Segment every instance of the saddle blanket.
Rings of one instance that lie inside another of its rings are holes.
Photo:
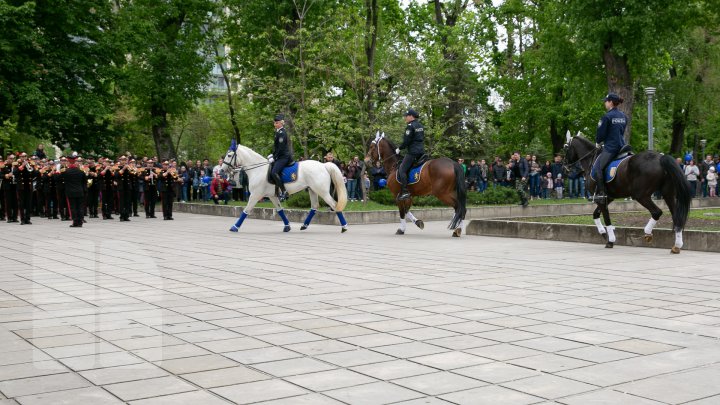
[[[297,171],[298,173],[299,163],[300,162],[296,162],[292,165],[287,167],[282,170],[282,176],[281,176],[283,183],[291,183],[297,180],[298,176]]]
[[[605,172],[605,182],[608,183],[612,181],[616,176],[617,170],[620,164],[632,156],[632,155],[620,159],[614,160],[606,167]],[[595,168],[594,165],[590,175],[595,179]]]
[[[424,163],[418,166],[412,167],[408,175],[408,185],[411,185],[419,182],[421,176],[422,170],[427,163],[428,162],[424,162]],[[397,178],[397,172],[396,174],[396,180]]]

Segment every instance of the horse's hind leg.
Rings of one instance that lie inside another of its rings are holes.
[[[311,203],[311,209],[306,218],[303,224],[300,229],[304,230],[308,228],[319,206],[318,195],[312,189],[308,189],[309,194]]]
[[[651,195],[647,195],[640,198],[636,198],[637,201],[650,212],[651,218],[645,227],[645,233],[644,240],[648,243],[652,242],[653,237],[652,232],[655,226],[660,218],[662,214],[662,210],[652,201]]]
[[[666,203],[673,219],[673,226],[674,224],[675,213],[676,207],[676,202],[675,198],[676,196],[676,192],[674,188],[669,186],[669,181],[665,187],[664,185],[662,192],[662,196]],[[671,253],[679,254],[683,245],[682,229],[676,230],[675,231],[675,241],[674,245],[671,249]],[[676,228],[674,225],[672,228]]]
[[[436,195],[436,197],[442,201],[445,204],[454,208],[455,211],[453,219],[450,225],[451,227],[457,218],[459,217],[461,218],[463,214],[458,211],[460,211],[459,204],[456,198],[449,194],[446,194],[441,196]],[[459,237],[462,232],[463,223],[462,219],[460,219],[457,226],[453,230],[452,237]]]
[[[319,197],[323,199],[333,211],[335,211],[337,204],[336,202],[328,190],[323,189],[320,191],[315,191],[319,196]],[[342,212],[337,212],[336,210],[336,214],[340,222],[341,226],[341,233],[347,232],[348,226],[346,221]]]

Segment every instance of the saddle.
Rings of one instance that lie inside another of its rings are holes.
[[[632,145],[627,144],[626,145],[622,147],[620,151],[617,154],[612,160],[618,160],[634,154],[632,149]]]
[[[294,166],[297,162],[293,160],[291,160],[283,169],[281,173],[281,177],[283,178],[283,182],[286,183],[294,181],[295,179],[286,180],[285,177],[286,177],[286,173],[287,168],[290,168]],[[268,183],[275,184],[275,182],[271,175],[273,165],[271,164],[272,165],[268,165],[267,175],[266,175]]]

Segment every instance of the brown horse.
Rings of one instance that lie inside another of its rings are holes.
[[[447,229],[453,230],[452,237],[459,237],[462,232],[463,222],[466,212],[466,189],[463,169],[459,164],[448,158],[439,158],[427,161],[421,171],[417,182],[409,185],[408,189],[413,196],[420,196],[433,195],[445,204],[454,208],[455,212],[453,218]],[[396,147],[391,141],[378,133],[373,141],[369,145],[365,160],[371,163],[378,161],[382,164],[388,176],[387,184],[392,194],[397,196],[401,188],[396,176],[397,167],[401,158],[395,153]],[[396,201],[401,218],[400,227],[395,234],[404,235],[406,228],[406,216],[421,229],[425,229],[423,221],[414,217],[410,210],[412,199]]]
[[[611,223],[608,209],[608,205],[615,199],[629,197],[633,198],[650,212],[651,218],[645,228],[645,241],[652,242],[652,231],[663,212],[652,200],[653,193],[660,191],[671,213],[675,235],[675,243],[671,250],[672,253],[680,253],[683,244],[682,233],[688,217],[691,198],[690,185],[680,168],[672,157],[651,151],[643,151],[626,159],[617,167],[615,178],[607,184],[608,200],[604,203],[598,205],[593,214],[594,221],[601,235],[607,240],[606,247],[612,248],[615,241],[614,227]],[[591,168],[600,150],[594,143],[579,135],[571,138],[569,133],[565,147],[565,161],[566,167],[579,162],[585,173],[587,188],[591,194],[595,189],[595,182],[591,176]],[[606,226],[599,221],[601,212]]]

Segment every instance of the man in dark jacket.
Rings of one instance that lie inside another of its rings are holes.
[[[524,207],[528,205],[528,199],[526,190],[527,188],[527,182],[529,175],[529,166],[527,160],[517,151],[513,153],[512,168],[515,180],[515,187],[521,201],[521,205]]]
[[[402,144],[396,149],[396,154],[400,154],[400,151],[407,148],[407,153],[404,157],[397,171],[397,178],[401,185],[401,191],[398,200],[405,200],[409,199],[411,195],[407,189],[408,177],[409,172],[412,167],[413,163],[424,155],[424,129],[418,120],[419,115],[414,109],[409,109],[404,115],[404,119],[407,124],[404,135]]]
[[[78,154],[75,153],[67,158],[69,165],[64,174],[65,184],[65,193],[70,206],[71,216],[73,223],[69,227],[82,227],[84,214],[83,203],[87,194],[87,176],[75,163]]]
[[[277,114],[274,119],[275,134],[273,154],[267,157],[272,165],[271,173],[271,177],[280,190],[279,198],[283,202],[287,197],[287,193],[282,178],[282,170],[293,160],[293,156],[289,137],[284,127],[284,114]]]
[[[32,168],[27,160],[27,153],[22,153],[19,157],[18,164],[13,170],[13,175],[17,182],[17,195],[20,217],[20,225],[31,225],[30,217],[31,218],[32,203],[33,183],[35,180],[38,172]]]

